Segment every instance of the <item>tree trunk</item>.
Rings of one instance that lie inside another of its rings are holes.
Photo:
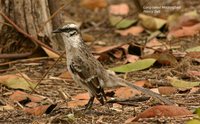
[[[0,6],[1,10],[0,11],[6,15],[11,20],[25,32],[38,39],[39,39],[46,44],[52,46],[56,50],[60,49],[59,46],[64,46],[62,45],[55,45],[58,44],[62,44],[62,38],[53,38],[52,34],[53,22],[56,28],[60,22],[61,24],[60,18],[51,20],[50,18],[52,13],[57,9],[58,9],[58,5],[52,2],[56,2],[52,0],[0,0]],[[22,53],[25,51],[31,51],[35,44],[23,35],[16,31],[14,27],[7,22],[1,15],[0,17],[0,38],[1,36],[0,43],[0,54],[5,53]],[[52,9],[52,11],[49,10]],[[50,5],[51,7],[48,6]]]

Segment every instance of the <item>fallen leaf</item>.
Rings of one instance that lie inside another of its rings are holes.
[[[122,105],[121,105],[117,103],[113,103],[113,107],[109,109],[114,110],[120,112],[122,111]]]
[[[165,95],[171,95],[177,93],[177,89],[173,87],[165,86],[161,86],[163,87],[158,87],[158,90],[160,94]]]
[[[82,6],[86,8],[94,10],[94,9],[99,8],[105,8],[106,7],[108,3],[107,4],[107,0],[81,0],[80,2],[80,6]]]
[[[147,39],[147,41],[149,41],[155,38],[160,37],[166,37],[166,35],[161,32],[162,31],[157,30],[153,32],[151,32],[149,30],[150,35]]]
[[[177,63],[178,63],[176,59],[173,55],[173,54],[166,52],[162,52],[164,53],[154,53],[158,55],[157,62],[163,65],[177,65]]]
[[[193,94],[200,92],[200,88],[196,87],[192,87],[194,88],[191,88],[190,92],[188,93]]]
[[[80,93],[75,96],[73,96],[73,99],[78,100],[89,100],[90,98],[89,94],[87,93]]]
[[[101,54],[112,50],[118,48],[124,44],[116,44],[118,45],[108,46],[100,46],[94,45],[92,48],[92,53],[99,54]]]
[[[127,36],[129,34],[136,36],[137,36],[142,32],[145,30],[140,26],[133,26],[135,27],[131,27],[127,29],[123,30],[117,30],[114,32],[118,33],[123,36]]]
[[[189,71],[188,69],[187,73],[188,75],[193,76],[200,76],[200,71]]]
[[[138,21],[135,19],[125,19],[120,16],[118,16],[110,15],[109,18],[109,20],[112,26],[114,26],[118,29],[122,29],[127,28],[136,23]]]
[[[110,14],[119,15],[128,15],[129,10],[129,6],[125,3],[121,3],[121,4],[114,5],[110,5],[109,8],[109,12]]]
[[[193,47],[186,50],[186,52],[200,52],[200,46],[195,46],[197,47]]]
[[[141,19],[141,23],[146,29],[151,30],[157,30],[164,26],[165,25],[167,21],[166,20],[154,17],[142,14],[139,14],[139,18]]]
[[[20,74],[7,74],[9,75],[4,75],[0,76],[0,83],[10,88],[16,89],[20,89],[32,91],[32,90],[36,85],[36,84],[31,82],[27,75],[23,74],[20,75]],[[22,77],[21,75],[22,75],[24,76]],[[27,79],[24,79],[25,78]]]
[[[133,63],[137,61],[138,59],[139,61],[139,57],[135,55],[129,54],[127,54],[126,57],[127,61]]]
[[[95,40],[94,36],[89,34],[83,33],[82,34],[83,41],[87,42],[91,42],[95,41]]]
[[[128,87],[119,87],[121,88],[117,88],[115,92],[115,96],[118,98],[123,99],[128,99],[134,97],[136,95],[141,94],[141,92],[137,90],[134,90]]]
[[[139,122],[137,123],[138,122],[134,123],[133,122],[135,118],[136,117],[131,117],[127,119],[124,123],[125,124],[141,124]]]
[[[198,115],[200,118],[200,106],[198,109],[197,107],[194,113]]]
[[[11,99],[13,101],[19,101],[17,102],[22,101],[27,99],[27,98],[31,100],[33,102],[40,102],[46,98],[47,97],[39,96],[41,95],[28,94],[24,92],[20,91],[16,91],[8,98]]]
[[[117,49],[112,52],[112,53],[115,58],[120,59],[123,57],[123,50],[121,49]]]
[[[191,112],[184,107],[181,107],[169,105],[156,105],[158,106],[154,106],[150,108],[149,108],[138,115],[134,120],[135,121],[139,119],[140,118],[144,118],[159,117],[165,116],[166,117],[184,116],[185,115],[192,115],[192,112]]]
[[[124,72],[122,73],[137,71],[149,68],[151,66],[155,63],[156,60],[154,59],[145,59],[141,60],[138,60],[138,61],[134,63],[130,63],[116,67],[112,68],[109,69],[116,72]]]
[[[142,87],[144,87],[145,83],[146,84],[150,82],[147,80],[138,80],[140,81],[135,81],[134,84],[135,85]]]
[[[191,88],[195,86],[199,86],[200,84],[200,82],[191,82],[180,80],[176,79],[178,78],[170,77],[168,75],[167,79],[170,81],[171,85],[177,88]]]
[[[155,38],[153,39],[148,42],[147,42],[145,46],[146,46],[143,51],[145,55],[153,54],[155,51],[155,50],[159,50],[158,49],[162,51],[164,51],[168,49],[169,48],[170,48],[167,44],[159,42],[157,38]]]
[[[59,56],[58,54],[53,52],[54,51],[50,51],[50,50],[46,48],[41,46],[42,48],[49,57],[57,59],[55,58],[59,58],[60,54]]]
[[[32,114],[33,115],[38,116],[42,115],[46,113],[47,114],[51,112],[49,111],[51,111],[57,106],[55,105],[40,105],[42,106],[38,106],[33,108],[24,108],[24,111],[28,113],[28,114]]]
[[[158,88],[154,88],[150,89],[150,90],[158,94],[160,94],[158,90]]]
[[[176,14],[178,13],[169,16],[168,19],[169,31],[175,30],[179,29],[184,26],[191,26],[196,24],[200,22],[200,17],[196,10],[192,11],[190,11],[186,13],[182,14],[184,15]]]
[[[192,26],[185,26],[180,29],[176,30],[173,30],[168,33],[167,37],[168,39],[172,39],[174,36],[176,38],[188,36],[192,36],[198,33],[199,33],[200,29],[200,23],[199,23],[197,24],[196,24]]]
[[[185,55],[191,58],[199,59],[200,57],[200,52],[189,52]]]
[[[72,79],[71,74],[67,71],[65,71],[58,76],[58,77],[66,79]]]
[[[191,119],[193,120],[189,120],[186,124],[200,124],[200,120],[196,119]]]
[[[67,107],[72,108],[81,107],[85,106],[88,102],[88,100],[75,100],[67,102]]]
[[[6,105],[4,106],[0,106],[0,111],[6,111],[15,110],[13,109],[15,108],[10,105]]]

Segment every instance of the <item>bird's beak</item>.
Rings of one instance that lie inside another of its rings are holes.
[[[52,33],[61,33],[62,32],[61,29],[58,28],[58,29],[53,30]]]

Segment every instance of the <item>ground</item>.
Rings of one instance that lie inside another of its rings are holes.
[[[50,114],[45,114],[38,116],[31,115],[24,112],[20,108],[13,111],[8,111],[0,112],[0,123],[31,123],[35,124],[48,123],[71,123],[92,124],[97,123],[108,124],[110,123],[115,124],[124,123],[128,119],[137,115],[148,108],[160,104],[160,103],[151,98],[146,100],[142,100],[136,101],[132,100],[126,101],[130,105],[124,103],[119,111],[112,109],[113,103],[108,103],[102,106],[100,104],[96,104],[93,106],[92,113],[86,113],[82,110],[79,109],[82,107],[74,108],[67,107],[67,101],[64,101],[62,97],[59,93],[59,89],[70,96],[74,96],[79,93],[84,93],[85,91],[74,82],[71,80],[63,80],[56,78],[66,70],[66,59],[61,59],[63,60],[56,63],[56,64],[42,81],[36,90],[37,94],[44,96],[50,99],[53,104],[57,104],[58,107],[53,110]],[[198,81],[199,78],[192,78],[187,76],[185,72],[188,70],[192,70],[199,71],[200,69],[199,62],[198,62],[191,58],[184,57],[179,60],[177,66],[165,66],[161,65],[157,66],[155,65],[148,69],[142,71],[132,72],[126,74],[126,79],[130,81],[135,80],[133,81],[148,79],[152,84],[151,88],[156,88],[160,86],[167,86],[170,84],[166,79],[167,76],[175,76],[181,79],[185,79],[189,81]],[[74,7],[72,7],[78,4],[73,2],[71,7],[67,7],[65,11],[69,12],[72,17],[73,14],[73,18],[77,18],[84,22],[82,28],[85,32],[90,34],[94,36],[98,41],[103,41],[107,45],[112,45],[121,42],[126,41],[130,39],[130,37],[122,37],[114,33],[114,29],[108,28],[108,18],[106,14],[108,12],[105,10],[99,11],[84,10],[81,8],[78,9]],[[32,80],[38,81],[41,77],[50,67],[55,61],[51,59],[45,59],[45,58],[35,62],[27,63],[16,63],[10,66],[10,70],[5,73],[13,73],[16,69],[23,73],[27,74]],[[173,95],[164,96],[166,97],[180,106],[185,107],[189,110],[193,111],[200,106],[200,96],[199,91],[195,94],[190,94],[185,91],[183,91]],[[185,123],[189,120],[193,118],[193,116],[182,116],[180,117],[168,117],[140,119],[136,122],[141,123]],[[184,51],[186,49],[200,44],[200,39],[198,34],[194,36],[176,39],[174,42],[179,45],[181,45],[181,49]],[[4,103],[9,101],[9,95],[15,91],[8,88],[3,85],[0,85],[1,96],[0,97],[2,100],[0,103]],[[114,60],[107,62],[102,62],[105,68],[112,67],[121,63],[123,63],[118,60]],[[191,0],[193,1],[184,3],[184,8],[187,4],[188,8],[182,10],[183,12],[192,9],[191,5],[199,0]],[[147,97],[146,95],[141,95],[136,97],[141,99]],[[143,40],[145,36],[139,36],[135,39]],[[200,7],[200,5],[194,4],[196,9]],[[118,74],[123,78],[125,74]],[[99,14],[102,16],[97,16],[97,19],[95,14]],[[93,28],[88,28],[93,24]],[[105,20],[102,20],[102,17],[105,17]],[[130,3],[130,1],[126,0],[126,2]],[[95,22],[99,22],[97,26]],[[72,114],[72,118],[68,117]],[[91,20],[95,21],[92,24]],[[93,44],[90,44],[92,48]],[[17,104],[14,105],[17,107]]]

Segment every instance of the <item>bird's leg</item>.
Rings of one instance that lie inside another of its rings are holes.
[[[85,110],[90,110],[92,107],[94,100],[95,97],[93,96],[91,97],[90,98],[88,102],[85,106]]]

